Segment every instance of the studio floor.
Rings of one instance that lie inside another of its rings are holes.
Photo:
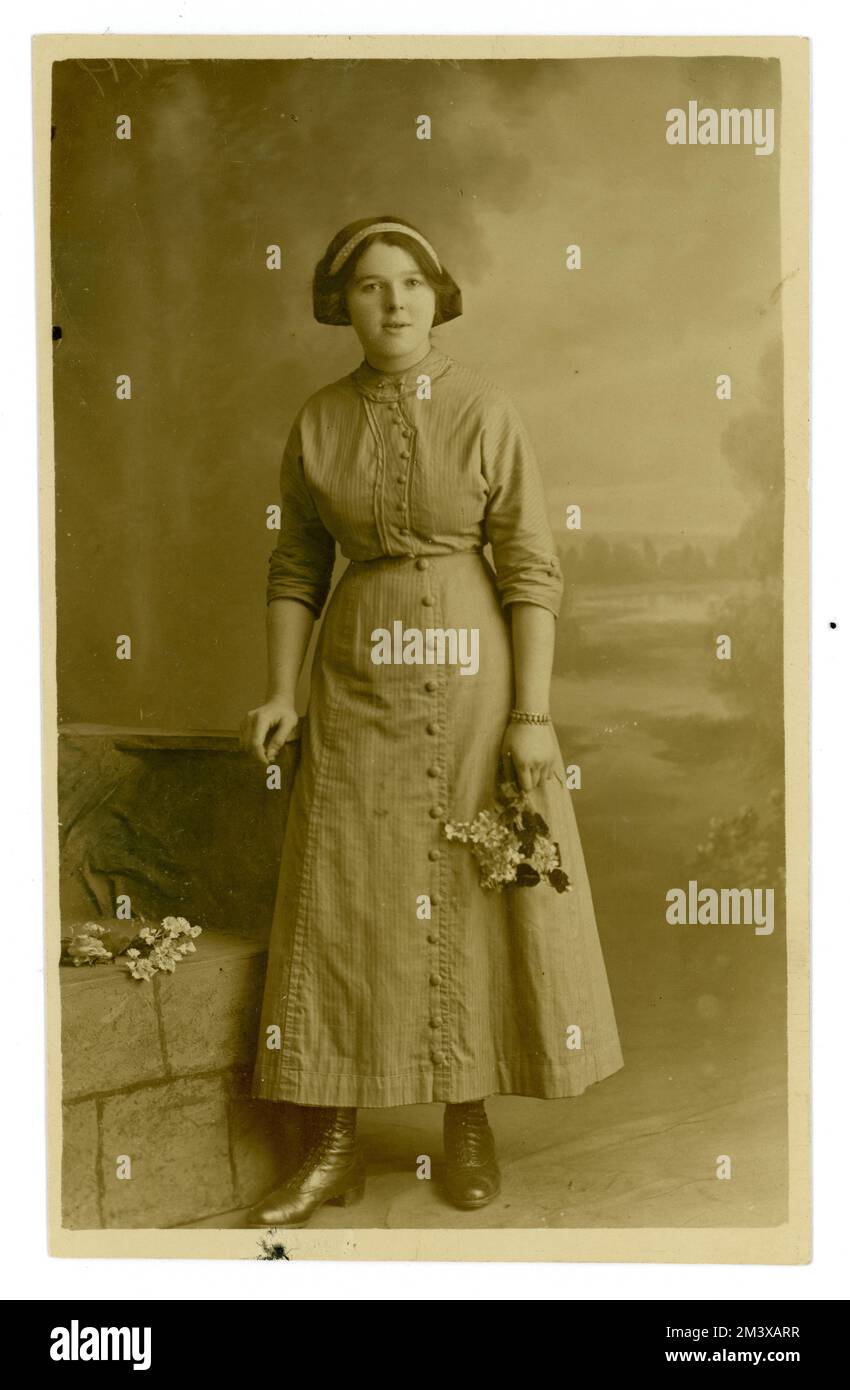
[[[546,1100],[494,1095],[486,1101],[503,1175],[500,1197],[478,1212],[457,1211],[445,1200],[441,1190],[442,1104],[359,1111],[358,1125],[370,1168],[364,1200],[350,1208],[321,1207],[309,1223],[312,1228],[368,1229],[435,1228],[596,1228],[774,1226],[786,1220],[787,1163],[784,1060],[764,1061],[746,1034],[703,1046],[687,1020],[666,1019],[633,1013],[623,1043],[625,1068],[574,1099]],[[199,1228],[240,1228],[246,1212],[234,1210],[191,1224]],[[423,1155],[431,1158],[431,1178],[417,1177]],[[728,1158],[730,1177],[718,1177],[718,1160]]]

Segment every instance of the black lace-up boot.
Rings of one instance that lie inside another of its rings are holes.
[[[445,1104],[443,1130],[446,1165],[445,1182],[448,1197],[455,1206],[464,1209],[474,1209],[485,1205],[498,1195],[502,1182],[497,1162],[494,1137],[489,1125],[483,1099],[469,1102]]]
[[[366,1175],[364,1155],[356,1139],[356,1107],[309,1107],[307,1130],[308,1140],[307,1151],[301,1163],[285,1182],[256,1203],[247,1214],[246,1224],[250,1226],[302,1226],[306,1223],[322,1204],[348,1206],[360,1200],[364,1194]]]

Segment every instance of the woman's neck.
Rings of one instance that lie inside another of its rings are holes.
[[[401,366],[398,359],[391,359],[395,362],[395,366],[385,365],[390,359],[380,359],[376,361],[364,354],[366,363],[374,370],[384,375],[398,375],[403,373],[424,360],[431,353],[432,345],[430,340],[425,343],[424,347],[416,350],[401,360]]]

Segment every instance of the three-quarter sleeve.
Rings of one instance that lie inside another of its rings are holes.
[[[509,398],[501,396],[487,414],[481,441],[481,466],[489,488],[484,525],[486,537],[491,546],[502,607],[517,601],[534,603],[559,616],[564,586],[561,564],[555,549],[541,473],[532,444],[521,419]]]
[[[287,598],[299,600],[311,608],[317,618],[321,616],[330,590],[335,558],[335,541],[320,518],[305,476],[300,411],[292,426],[284,449],[280,470],[281,521],[280,536],[269,557],[266,596],[267,604],[276,599]]]

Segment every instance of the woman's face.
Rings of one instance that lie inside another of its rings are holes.
[[[436,308],[436,295],[414,258],[403,248],[375,241],[360,257],[345,293],[349,316],[369,361],[380,369],[403,368],[417,361],[427,343]]]

